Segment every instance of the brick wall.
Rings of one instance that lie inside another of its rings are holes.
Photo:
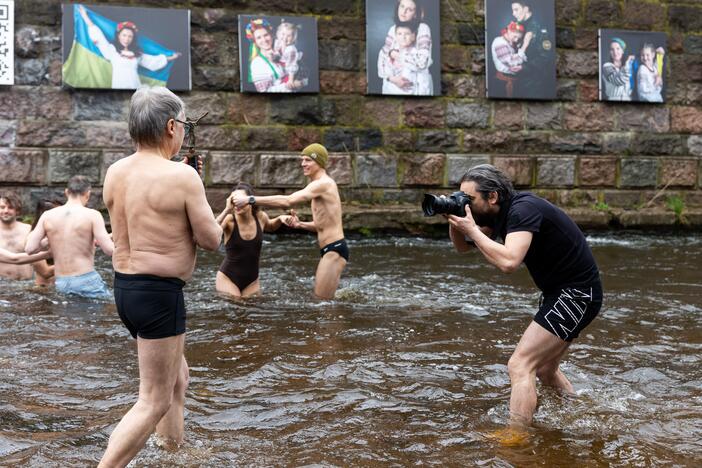
[[[680,195],[691,208],[702,204],[702,3],[690,0],[557,0],[558,100],[553,102],[490,101],[485,98],[483,0],[442,0],[442,97],[406,99],[365,96],[365,8],[363,0],[193,0],[177,4],[192,9],[193,92],[181,94],[193,115],[204,109],[211,113],[197,137],[207,157],[206,183],[212,204],[218,209],[229,187],[240,179],[252,181],[265,193],[279,193],[304,184],[295,153],[310,142],[320,141],[333,151],[331,172],[340,184],[344,201],[374,204],[416,203],[424,191],[448,191],[469,166],[488,161],[508,171],[519,187],[534,190],[563,205],[591,207],[599,200],[614,208],[639,208],[664,186],[667,193]],[[16,2],[16,86],[0,88],[0,185],[19,189],[28,203],[47,192],[62,191],[62,185],[74,172],[89,175],[98,187],[108,164],[132,151],[125,121],[130,92],[70,91],[61,89],[60,4],[57,0],[23,0]],[[237,18],[238,13],[318,15],[321,91],[319,95],[245,95],[239,93]],[[669,46],[668,95],[666,105],[608,104],[597,102],[598,78],[597,31],[599,27],[665,31]],[[162,0],[140,0],[131,5],[170,7],[176,3]]]

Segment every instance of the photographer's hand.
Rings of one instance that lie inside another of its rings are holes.
[[[476,224],[474,220],[470,209],[468,205],[465,206],[466,215],[465,217],[461,217],[453,215],[448,215],[448,220],[450,225],[464,235],[469,237],[475,241],[476,232],[481,232]]]

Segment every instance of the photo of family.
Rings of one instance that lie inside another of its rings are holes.
[[[239,44],[241,87],[241,92],[276,93],[319,93],[319,63],[317,37],[317,22],[315,17],[290,17],[239,15]]]
[[[366,52],[368,94],[430,96],[441,95],[440,30],[440,0],[375,0],[366,2]]]
[[[143,85],[164,86],[174,90],[191,90],[190,51],[190,10],[102,6],[98,5],[64,4],[62,29],[63,49],[63,84],[75,88],[136,89]]]
[[[666,63],[667,38],[666,33],[600,29],[599,34],[600,77],[599,96],[601,101],[625,101],[662,103],[664,100],[666,85],[665,75]]]
[[[498,0],[485,0],[486,46],[486,78],[488,98],[549,100],[556,99],[556,55],[555,32],[555,7],[554,0],[524,0],[520,1]]]

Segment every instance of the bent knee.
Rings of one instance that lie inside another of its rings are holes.
[[[509,374],[511,379],[523,377],[535,372],[534,369],[528,360],[518,355],[512,355],[509,360],[507,365]]]
[[[189,382],[189,370],[188,366],[184,364],[183,367],[179,373],[174,387],[174,393],[179,393],[183,392],[184,393],[188,386]]]

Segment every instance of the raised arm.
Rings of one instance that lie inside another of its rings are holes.
[[[262,228],[266,232],[273,232],[279,229],[283,225],[289,225],[288,223],[292,216],[288,215],[280,215],[271,219],[265,211],[259,209],[258,214],[258,220]]]
[[[93,236],[97,244],[105,254],[111,257],[114,250],[114,244],[110,235],[106,229],[104,220],[101,214],[96,210],[94,210],[93,217]]]
[[[185,191],[186,211],[190,224],[192,230],[195,243],[202,248],[207,250],[214,251],[218,249],[222,238],[222,229],[220,225],[216,220],[206,198],[204,187],[198,174],[190,168],[184,167],[183,178]]]
[[[32,263],[47,259],[51,257],[51,252],[47,251],[42,252],[30,255],[26,253],[16,253],[0,248],[0,262],[14,264],[18,265]]]
[[[296,205],[311,201],[315,197],[322,195],[325,189],[325,182],[317,180],[310,183],[303,189],[288,195],[258,196],[254,198],[255,204],[266,207],[284,209],[289,209]],[[249,196],[243,196],[239,194],[235,194],[233,200],[236,207],[244,207],[249,201]]]

